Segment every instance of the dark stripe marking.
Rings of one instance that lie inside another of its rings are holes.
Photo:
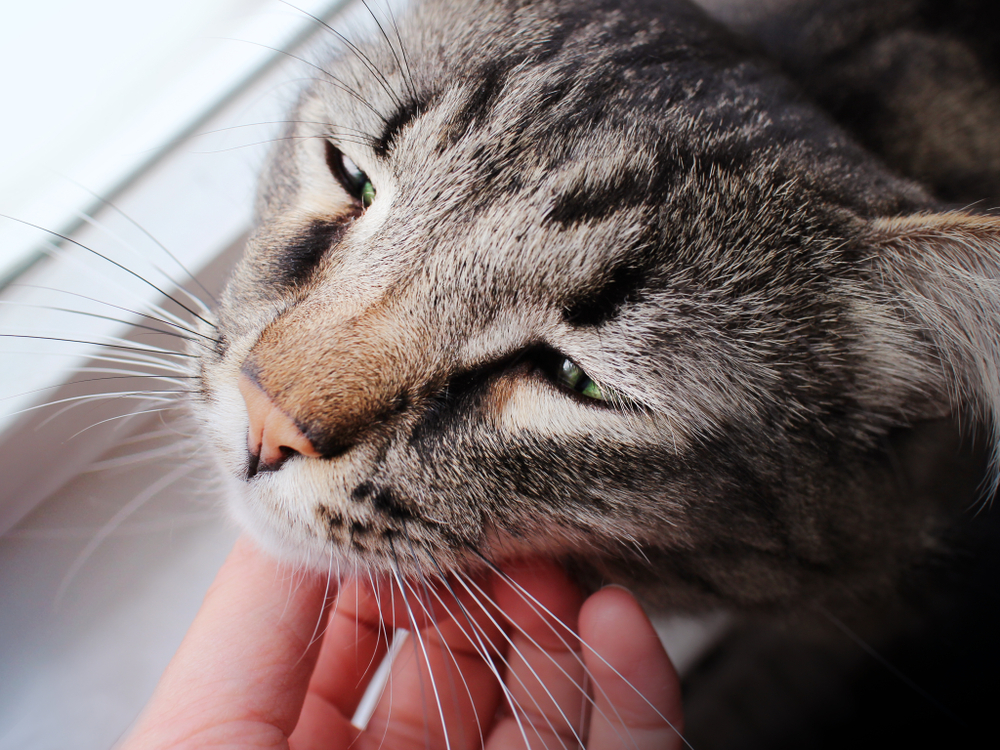
[[[353,214],[338,221],[317,221],[312,223],[297,236],[284,245],[273,248],[269,258],[269,269],[275,282],[288,286],[299,284],[306,279],[326,252],[339,241],[350,225],[353,218]]]
[[[559,195],[549,215],[549,219],[566,226],[603,219],[621,210],[642,206],[659,207],[667,201],[675,186],[685,173],[681,160],[668,148],[659,150],[661,154],[650,170],[622,170],[609,175],[607,180],[601,187],[589,188],[576,186]]]
[[[461,109],[452,116],[442,135],[438,148],[442,152],[462,139],[476,123],[482,123],[489,119],[493,109],[503,92],[511,60],[498,59],[490,62],[482,66],[472,75],[466,79],[467,85],[471,87],[472,92]]]
[[[646,280],[645,270],[626,264],[614,269],[593,288],[563,310],[564,319],[571,325],[585,327],[594,327],[602,325],[616,316],[627,302],[635,303]]]

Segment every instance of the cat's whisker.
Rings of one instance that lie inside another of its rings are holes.
[[[693,749],[685,738],[661,711],[611,664],[595,650],[584,641],[580,640],[581,646],[586,649],[605,666],[612,671],[626,683],[634,692],[665,724],[671,728],[687,747]],[[561,625],[560,621],[553,615],[549,609],[509,576],[480,554],[481,559],[506,581],[523,601],[537,613],[542,614],[553,621]],[[565,643],[564,636],[553,627],[552,632]],[[611,706],[615,707],[613,701],[605,694],[606,698]],[[616,717],[620,723],[624,723],[615,709]],[[598,689],[601,687],[595,684]]]
[[[199,453],[196,438],[192,437],[187,439],[174,441],[163,447],[141,451],[114,458],[95,461],[89,464],[82,472],[87,474],[126,468],[145,462],[181,454],[187,462],[196,461],[199,457]],[[211,468],[206,460],[204,468]]]
[[[337,579],[333,579],[334,551],[331,546],[329,553],[329,559],[326,576],[326,581],[323,598],[323,604],[319,611],[313,631],[303,650],[302,654],[296,664],[300,663],[306,656],[311,647],[323,638],[329,626],[336,614],[339,603],[339,598],[335,592],[334,596],[335,600],[333,611],[328,612],[328,608],[330,596],[331,582],[336,580],[338,593],[342,582],[338,575]]]
[[[190,375],[190,369],[180,366],[173,362],[162,362],[154,359],[151,361],[144,358],[137,358],[119,357],[97,354],[88,359],[88,364],[68,368],[68,372],[78,374],[104,372],[110,373],[117,372],[124,374],[152,374],[151,370],[166,373],[160,377],[169,383],[171,379],[186,380],[197,377]],[[37,351],[4,350],[9,354],[38,355]],[[49,352],[45,356],[75,356],[68,353],[59,352],[55,353]],[[133,369],[112,368],[111,365],[120,365],[126,368],[137,368]],[[109,366],[101,368],[101,364]]]
[[[358,143],[371,148],[377,144],[378,138],[367,130],[352,127],[336,123],[330,120],[318,121],[283,119],[285,120],[267,121],[240,124],[214,130],[204,131],[196,135],[203,136],[241,130],[246,128],[281,125],[315,125],[325,129],[333,128],[346,131],[358,139]],[[329,86],[330,82],[327,77],[305,76],[295,79],[290,79],[287,83],[311,83]],[[271,137],[262,143],[270,143],[279,139]],[[314,135],[296,136],[303,139],[315,137]]]
[[[888,671],[903,684],[920,696],[937,710],[963,728],[969,728],[968,723],[927,691],[903,673],[867,642],[844,622],[820,604],[816,604],[815,609],[837,628],[843,635]]]
[[[446,574],[433,556],[429,556],[440,580],[452,596],[469,628],[467,632],[456,620],[456,625],[473,645],[494,676],[510,708],[513,717],[526,747],[530,746],[521,716],[527,717],[527,712],[516,698],[497,667],[494,660],[500,660],[509,671],[511,664],[501,650],[488,644],[486,631],[472,616],[459,597]],[[466,591],[500,633],[506,637],[502,624],[495,620],[480,600],[463,584]],[[541,738],[538,729],[532,724],[533,731]],[[461,580],[462,573],[457,571],[456,576]],[[483,596],[487,601],[491,601],[488,596]],[[483,728],[479,726],[481,738]],[[439,595],[435,594],[443,605]]]
[[[358,680],[363,680],[365,675],[378,670],[380,665],[376,664],[376,659],[378,657],[379,643],[385,633],[386,652],[383,658],[387,658],[391,648],[391,644],[384,621],[380,617],[376,632],[376,640],[370,659]],[[367,572],[371,591],[375,599],[377,611],[381,612],[381,597],[372,571],[368,568]],[[355,612],[359,611],[360,606],[359,602],[360,592],[359,587],[355,585]],[[355,617],[355,642],[360,641],[360,621]],[[341,560],[338,556],[337,563],[337,576],[342,585],[344,579],[341,573]],[[335,606],[339,607],[339,596]],[[331,616],[331,621],[334,616],[335,611]],[[333,546],[330,553],[333,554]],[[355,575],[355,579],[359,578]]]
[[[596,703],[588,694],[584,686],[580,685],[574,677],[521,627],[512,621],[510,623],[540,654],[544,654],[558,670],[580,693],[586,703],[592,703],[596,708]],[[558,712],[561,718],[581,747],[586,745],[575,729],[573,723],[562,708],[541,677],[526,658],[523,663]],[[469,595],[483,610],[493,620],[485,606],[479,600],[479,596],[491,602],[487,593],[466,574],[459,572],[456,577]],[[562,735],[554,726],[539,703],[523,680],[514,676],[529,695],[539,715],[543,717],[549,729],[565,747]],[[568,653],[577,653],[570,642],[562,637],[550,623],[550,628],[557,636],[565,647]],[[509,647],[516,652],[517,648],[513,638],[502,631]],[[575,661],[586,669],[581,658],[576,656]],[[504,657],[504,661],[510,671],[510,662]],[[500,625],[494,620],[495,625]]]
[[[392,587],[393,595],[391,599],[392,609],[395,613],[395,590],[399,590],[407,616],[407,623],[409,627],[409,637],[414,638],[414,644],[412,658],[419,660],[418,646],[420,642],[418,631],[415,625],[415,621],[406,592],[402,584],[403,578],[391,538],[390,541],[390,548],[393,566],[390,572],[397,586]],[[422,709],[422,715],[427,716],[427,703],[423,672],[417,665],[417,679]],[[430,748],[429,730],[425,721],[424,731],[426,748]],[[389,710],[391,711],[392,692],[390,691],[390,703]],[[386,722],[386,737],[390,723]],[[398,622],[395,627],[398,631]]]
[[[331,127],[331,121],[285,120],[278,120],[276,121],[266,121],[251,123],[245,123],[207,131],[202,131],[195,136],[198,137],[241,130],[247,128],[292,124],[305,125],[316,125],[325,128]],[[338,129],[348,131],[353,133],[366,139],[374,140],[367,131],[342,125],[334,125]],[[307,80],[321,82],[321,79],[316,78],[302,79]],[[304,139],[312,136],[300,136]]]
[[[341,136],[335,132],[343,128],[339,125],[331,124],[330,129],[331,136],[339,143],[363,146],[367,148],[372,148],[376,142],[375,138],[367,135],[357,136],[350,134],[346,136]]]
[[[165,356],[185,358],[197,358],[197,355],[184,352],[180,352],[149,346],[145,347],[77,339],[61,337],[45,336],[29,334],[10,334],[2,333],[0,338],[10,338],[46,341],[51,341],[87,345],[109,349],[154,354],[161,356]]]
[[[39,225],[4,214],[0,214],[0,218],[5,218],[40,231],[55,239],[70,243],[116,267],[148,286],[179,306],[191,315],[214,329],[215,325],[198,313],[187,306],[160,287],[121,263],[107,256],[68,236],[52,230],[47,229]]]
[[[409,88],[414,101],[418,99],[415,82],[406,51],[390,2],[385,2],[385,8],[388,14],[399,48],[401,58],[402,56],[403,65],[400,69]]]
[[[655,567],[642,546],[639,541],[630,535],[626,538],[621,540],[622,545],[628,545],[634,548],[644,560],[648,568],[651,572],[655,572]]]
[[[207,314],[210,310],[199,297],[188,290],[184,285],[165,270],[137,251],[133,245],[125,240],[118,234],[114,232],[104,223],[87,213],[78,211],[75,215],[86,224],[103,233],[104,236],[114,241],[125,251],[138,260],[149,264],[150,267],[170,282],[175,291],[183,294],[189,302],[200,308],[203,313]],[[140,230],[145,232],[148,237],[169,255],[174,262],[180,264],[176,257],[171,254],[147,232],[136,224]],[[182,270],[190,276],[185,267],[181,266]]]
[[[380,617],[379,626],[379,632],[385,640],[386,648],[385,658],[393,660],[398,657],[406,639],[410,636],[409,630],[395,624],[391,630],[384,618]],[[375,702],[377,705],[384,697],[388,696],[388,704],[386,708],[386,714],[391,716],[393,699],[392,685],[394,674],[391,663],[387,668],[386,680],[382,684]],[[375,596],[377,607],[380,613],[384,611],[382,601],[386,595],[382,588],[382,579],[376,578],[373,571],[369,567],[368,572]],[[388,584],[389,611],[395,612],[395,587]],[[386,723],[380,747],[384,745],[389,729],[389,722]],[[356,596],[359,596],[359,591],[355,590]],[[372,713],[376,707],[372,706]]]
[[[451,648],[447,643],[430,608],[424,606],[423,599],[418,596],[417,600],[431,619],[433,626],[438,634],[441,645],[447,652],[452,662],[446,662],[452,697],[455,705],[455,711],[458,718],[458,735],[464,737],[465,733],[461,719],[462,713],[458,703],[459,699],[455,684],[454,675],[451,664],[456,667],[471,705],[476,705],[470,687]],[[418,571],[422,571],[415,548],[404,523],[402,536],[408,546],[414,565]],[[428,586],[426,577],[420,572],[420,582],[424,595],[429,602],[432,595],[444,604],[432,587]],[[478,734],[482,740],[483,734],[483,728],[476,713],[474,712]],[[437,561],[428,553],[433,565],[437,568]],[[447,732],[447,727],[443,727],[443,731]],[[456,597],[455,602],[459,603]]]
[[[190,368],[185,366],[181,363],[162,358],[156,354],[143,355],[135,352],[108,354],[100,351],[90,355],[90,362],[99,363],[117,364],[140,368],[144,371],[155,369],[175,374],[179,377],[187,377],[191,372]],[[73,369],[77,372],[85,372],[90,365],[84,365]],[[77,356],[69,353],[47,353],[47,357],[53,354],[64,356]],[[26,352],[30,354],[36,352]]]
[[[119,420],[128,419],[143,415],[159,413],[167,413],[177,408],[176,402],[170,407],[168,407],[130,412],[105,419],[91,425],[69,436],[69,440],[75,438],[89,430],[107,423]],[[158,399],[162,402],[176,401],[176,399],[169,400],[167,399]],[[150,399],[154,402],[158,401],[157,399]]]
[[[203,154],[215,154],[228,152],[286,141],[322,140],[324,136],[318,135],[307,135],[303,136],[278,136],[261,141],[248,143],[205,151],[193,151],[190,153]],[[372,140],[356,138],[350,136],[346,137],[339,137],[338,135],[337,140],[344,143],[350,143],[367,147],[372,147]]]
[[[73,381],[63,384],[53,385],[21,392],[0,397],[0,401],[18,398],[61,388],[70,385],[77,385],[98,382],[104,382],[114,380],[153,379],[180,384],[181,376],[170,376],[142,373],[127,373],[123,374]],[[22,411],[44,408],[61,403],[67,399],[51,401],[29,407]],[[73,397],[74,399],[100,397],[116,395],[120,392],[112,392],[110,393],[91,394]],[[195,380],[197,376],[186,376]],[[100,372],[100,369],[96,368],[92,371]],[[162,391],[148,391],[153,393],[159,393]],[[108,372],[119,372],[121,371],[108,370]]]
[[[101,335],[104,341],[82,341],[77,343],[88,343],[100,346],[120,345],[125,346],[135,345],[148,347],[147,351],[158,356],[176,356],[186,353],[173,348],[169,348],[155,344],[144,344],[144,342],[133,340],[124,336],[112,335]],[[51,333],[57,333],[59,330],[52,330],[45,328],[37,331],[31,334],[22,334],[22,337],[32,336],[39,339],[43,339]],[[10,334],[10,337],[15,337],[17,334]],[[58,341],[58,337],[49,337],[57,339]]]
[[[538,615],[544,615],[544,619],[549,625],[550,630],[566,649],[568,653],[574,654],[574,659],[582,668],[585,679],[589,672],[580,652],[573,648],[571,638],[583,648],[587,646],[583,640],[577,637],[548,609],[498,567],[489,562],[492,571],[506,582],[519,597]],[[595,710],[611,725],[615,725],[599,706],[595,698],[591,696],[586,684],[582,685],[569,675],[561,665],[555,664],[561,673],[573,683],[587,700],[583,701]],[[609,697],[595,681],[593,686],[598,689],[611,706],[620,725],[625,725]],[[520,633],[533,645],[541,650],[535,640],[521,628],[515,625]],[[484,595],[481,588],[470,577],[464,576],[468,582]],[[616,733],[621,738],[620,732],[615,728]]]
[[[397,639],[407,639],[411,636],[409,632],[396,626],[390,642],[388,627],[385,627],[387,642],[387,654],[393,654],[393,658],[398,657],[399,650],[405,645],[405,641],[401,640],[399,649],[396,648]],[[388,671],[388,679],[380,691],[379,702],[388,692],[388,704],[386,708],[386,715],[391,717],[394,695],[393,689],[394,671],[391,667]],[[390,611],[395,612],[396,601],[395,596],[395,587],[389,585]],[[384,746],[389,732],[390,724],[386,720],[380,747]]]
[[[281,49],[269,46],[264,44],[243,39],[235,39],[222,37],[223,40],[250,44],[286,57],[299,62],[319,72],[325,79],[327,83],[343,91],[363,105],[384,122],[388,124],[388,119],[382,114],[369,102],[358,93],[341,80],[322,67],[302,57]]]
[[[346,37],[323,20],[286,0],[279,0],[285,5],[308,17],[327,31],[332,34],[356,56],[374,76],[389,96],[393,99],[396,106],[402,108],[402,103],[398,96],[389,84],[385,76],[381,73],[368,56],[364,54],[361,50]]]
[[[402,73],[404,69],[396,50],[385,31],[381,22],[374,13],[366,0],[361,0],[366,9],[378,28],[385,41],[396,64],[397,69]],[[405,106],[397,93],[395,96],[397,104],[401,109]],[[411,91],[411,95],[416,99],[415,92]],[[379,73],[382,79],[386,79],[383,74]],[[388,82],[386,81],[386,85],[388,88]]]
[[[65,405],[64,408],[44,420],[41,424],[42,426],[59,417],[66,412],[69,408],[93,401],[127,399],[139,399],[148,398],[152,401],[177,402],[176,394],[190,393],[190,391],[180,390],[164,390],[162,391],[130,391],[79,395],[35,405],[11,412],[11,417],[50,407]],[[172,398],[162,398],[150,397],[150,393],[175,394]]]
[[[416,644],[415,655],[417,662],[416,666],[422,706],[424,715],[427,716],[427,695],[424,683],[424,672],[420,664],[420,655],[422,652],[424,663],[427,667],[427,674],[428,678],[444,733],[445,750],[450,750],[450,743],[447,732],[447,723],[444,717],[443,708],[440,702],[440,697],[430,665],[430,656],[428,651],[407,593],[393,538],[389,537],[389,542],[393,566],[393,575],[399,588],[411,627],[411,632]],[[425,722],[424,727],[426,748],[431,749],[429,724]]]
[[[441,578],[442,583],[446,586],[453,597],[469,627],[468,631],[456,620],[456,625],[477,650],[497,681],[511,710],[512,716],[518,725],[526,746],[530,746],[522,720],[528,718],[528,712],[516,698],[504,677],[496,666],[495,661],[500,661],[508,670],[526,692],[530,694],[522,679],[513,673],[510,661],[501,651],[489,645],[485,639],[487,635],[484,629],[471,615],[449,582],[447,578]],[[501,624],[495,620],[477,596],[465,587],[469,595],[476,604],[486,615],[507,641],[513,647],[511,640],[507,637]],[[542,739],[538,728],[529,721],[529,725],[538,737]],[[552,725],[550,720],[546,717],[549,728],[557,737],[559,736]],[[540,714],[544,715],[536,699],[531,698]],[[438,594],[432,590],[433,594],[444,607],[444,602]],[[480,736],[482,739],[482,727],[480,726]],[[488,602],[489,597],[484,596]]]
[[[167,403],[178,404],[180,395],[192,393],[189,389],[149,389],[138,391],[116,391],[78,395],[44,402],[10,412],[9,416],[16,416],[55,407],[62,406],[40,422],[39,427],[46,426],[73,408],[98,401],[138,400],[150,403]],[[173,382],[173,378],[146,374],[148,375],[126,375],[77,381],[73,384],[120,379],[150,378],[162,381]],[[63,386],[50,386],[50,387],[8,396],[3,398],[15,398],[41,392]],[[84,431],[97,425],[92,425],[69,437],[74,438]],[[132,416],[132,412],[122,416]]]
[[[218,339],[200,332],[186,324],[176,316],[162,317],[130,308],[115,304],[79,293],[67,290],[30,284],[12,284],[11,287],[32,288],[54,293],[66,295],[85,300],[104,306],[157,322],[186,332],[217,344]]]
[[[217,510],[210,511],[174,514],[167,518],[152,521],[128,523],[122,522],[112,534],[117,537],[145,536],[169,531],[196,527],[215,522],[218,518]],[[56,541],[67,541],[85,539],[91,539],[102,527],[88,526],[71,527],[15,528],[4,532],[3,539]]]
[[[63,259],[81,270],[81,272],[92,278],[98,283],[112,283],[127,295],[137,301],[141,307],[155,314],[150,316],[167,324],[172,324],[181,329],[190,329],[190,322],[167,310],[163,307],[138,295],[134,289],[126,285],[120,280],[98,272],[80,258],[50,239],[46,241],[48,255]],[[97,304],[112,307],[117,307],[110,303],[78,293],[38,285],[22,284],[23,288],[36,288],[54,293],[59,293],[90,300]],[[134,277],[151,286],[143,277],[133,270],[116,263]],[[140,311],[120,306],[116,308],[136,315],[144,315]],[[214,329],[215,325],[208,323]],[[84,248],[89,252],[89,248]]]
[[[451,660],[445,662],[445,666],[449,683],[449,692],[457,720],[457,732],[460,737],[464,736],[464,723],[454,676],[456,670],[452,668],[452,664],[457,669],[471,706],[475,703],[471,689],[461,671],[459,663],[450,646],[446,641],[438,623],[433,614],[432,607],[424,603],[424,598],[407,582],[411,592],[430,621],[438,637],[438,641],[441,649]],[[431,595],[431,589],[427,586],[425,578],[421,576],[420,581],[424,596],[429,599]],[[442,715],[442,730],[447,739],[449,728]],[[476,722],[480,737],[484,736],[477,715]],[[427,671],[431,671],[430,664]],[[440,697],[437,698],[440,706]]]
[[[151,379],[158,379],[165,382],[181,385],[186,381],[199,379],[198,375],[186,375],[181,372],[166,374],[151,373],[147,370],[115,368],[109,367],[86,366],[75,369],[77,374],[96,374],[110,376],[106,379],[128,378],[133,377]],[[92,381],[89,379],[81,381],[68,381],[67,386]]]
[[[169,336],[195,344],[205,346],[206,344],[193,337],[177,331],[169,331],[142,324],[132,323],[123,319],[91,312],[71,309],[48,305],[40,305],[11,302],[5,304],[13,304],[23,308],[29,308],[46,310],[113,322],[129,325],[136,329],[155,334]],[[212,342],[215,340],[204,337]]]
[[[175,436],[179,435],[183,437],[182,443],[190,441],[194,444],[201,440],[201,436],[195,433],[189,433],[183,432],[172,425],[165,425],[160,428],[147,430],[137,434],[123,438],[117,444],[122,447],[132,445],[144,443],[166,437]]]
[[[64,178],[86,192],[106,207],[111,209],[150,240],[178,266],[191,282],[195,284],[208,299],[216,305],[218,301],[214,296],[172,251],[142,225],[121,209],[112,201],[96,193],[77,181],[69,177]],[[208,314],[212,310],[203,300],[192,294],[182,286],[178,284],[179,288],[187,294],[190,300],[199,305],[203,313]],[[87,216],[92,221],[96,221],[93,217]]]

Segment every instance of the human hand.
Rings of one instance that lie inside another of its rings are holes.
[[[558,567],[541,560],[481,579],[463,577],[451,583],[409,585],[405,603],[402,591],[347,582],[341,592],[331,592],[321,577],[289,578],[286,570],[241,538],[220,571],[186,637],[122,750],[165,748],[280,748],[311,749],[445,748],[470,748],[579,747],[584,739],[588,748],[680,748],[680,697],[676,675],[647,618],[630,594],[619,588],[607,588],[585,599]],[[391,676],[364,731],[349,723],[387,644],[386,633],[396,626],[414,630],[392,662]]]

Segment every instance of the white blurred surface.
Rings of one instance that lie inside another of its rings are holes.
[[[73,369],[88,361],[95,348],[24,338],[0,338],[0,534],[0,614],[0,748],[14,750],[104,750],[114,743],[140,710],[182,637],[236,535],[213,492],[213,470],[202,463],[202,452],[182,442],[189,429],[155,415],[144,422],[113,419],[131,407],[127,401],[83,404],[62,414],[52,409],[24,412],[50,388],[80,377]],[[233,33],[245,41],[220,43],[209,67],[222,76],[172,93],[190,99],[191,111],[167,123],[171,100],[141,101],[158,73],[130,70],[122,83],[106,79],[101,71],[129,65],[136,45],[148,44],[153,58],[165,63],[179,43],[169,19],[185,5],[94,1],[58,13],[46,4],[47,21],[29,21],[9,2],[0,13],[0,47],[13,48],[12,36],[26,42],[0,82],[0,107],[18,129],[0,138],[0,183],[8,188],[0,211],[56,229],[137,164],[147,165],[114,202],[125,214],[106,208],[76,237],[167,290],[186,276],[142,230],[147,230],[198,274],[226,250],[235,248],[248,225],[256,175],[264,152],[297,89],[303,63],[294,61],[274,70],[261,63],[281,56],[260,46],[282,35],[286,41],[317,30],[317,23],[275,0],[227,0],[218,7],[264,9]],[[69,290],[135,309],[160,300],[158,291],[75,246],[39,264],[16,285],[0,291],[0,333],[57,336],[103,341],[128,333],[136,317],[64,293]],[[123,50],[102,49],[104,42],[86,37],[85,25],[109,12],[121,23],[149,27],[154,38]],[[46,246],[46,235],[0,219],[0,250]],[[37,57],[41,83],[26,86],[42,97],[34,104],[11,104]],[[233,100],[218,82],[263,70],[267,72]],[[160,128],[158,142],[148,148],[115,132],[128,119],[137,138]],[[139,107],[131,120],[108,103],[114,89]],[[211,33],[215,10],[195,9],[195,34]],[[295,5],[324,15],[339,0],[296,0]],[[110,138],[92,154],[71,139],[90,135]],[[72,171],[89,160],[114,178],[103,184],[98,171],[82,176]],[[178,145],[169,141],[195,122],[199,136]],[[63,77],[75,91],[54,97],[50,83]],[[174,145],[169,154],[149,167],[149,149]],[[126,454],[162,450],[143,462],[122,461]],[[52,62],[60,46],[72,51],[69,61]],[[44,307],[124,318],[117,322]],[[160,343],[140,331],[136,340]],[[96,458],[99,471],[85,469]],[[137,438],[150,429],[154,438]]]

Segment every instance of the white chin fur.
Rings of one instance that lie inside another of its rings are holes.
[[[246,490],[237,479],[229,479],[226,489],[227,507],[230,514],[239,525],[265,552],[279,560],[294,567],[308,569],[323,573],[343,569],[349,561],[340,557],[329,543],[302,535],[294,535],[288,525],[268,516],[266,512],[248,502]]]

